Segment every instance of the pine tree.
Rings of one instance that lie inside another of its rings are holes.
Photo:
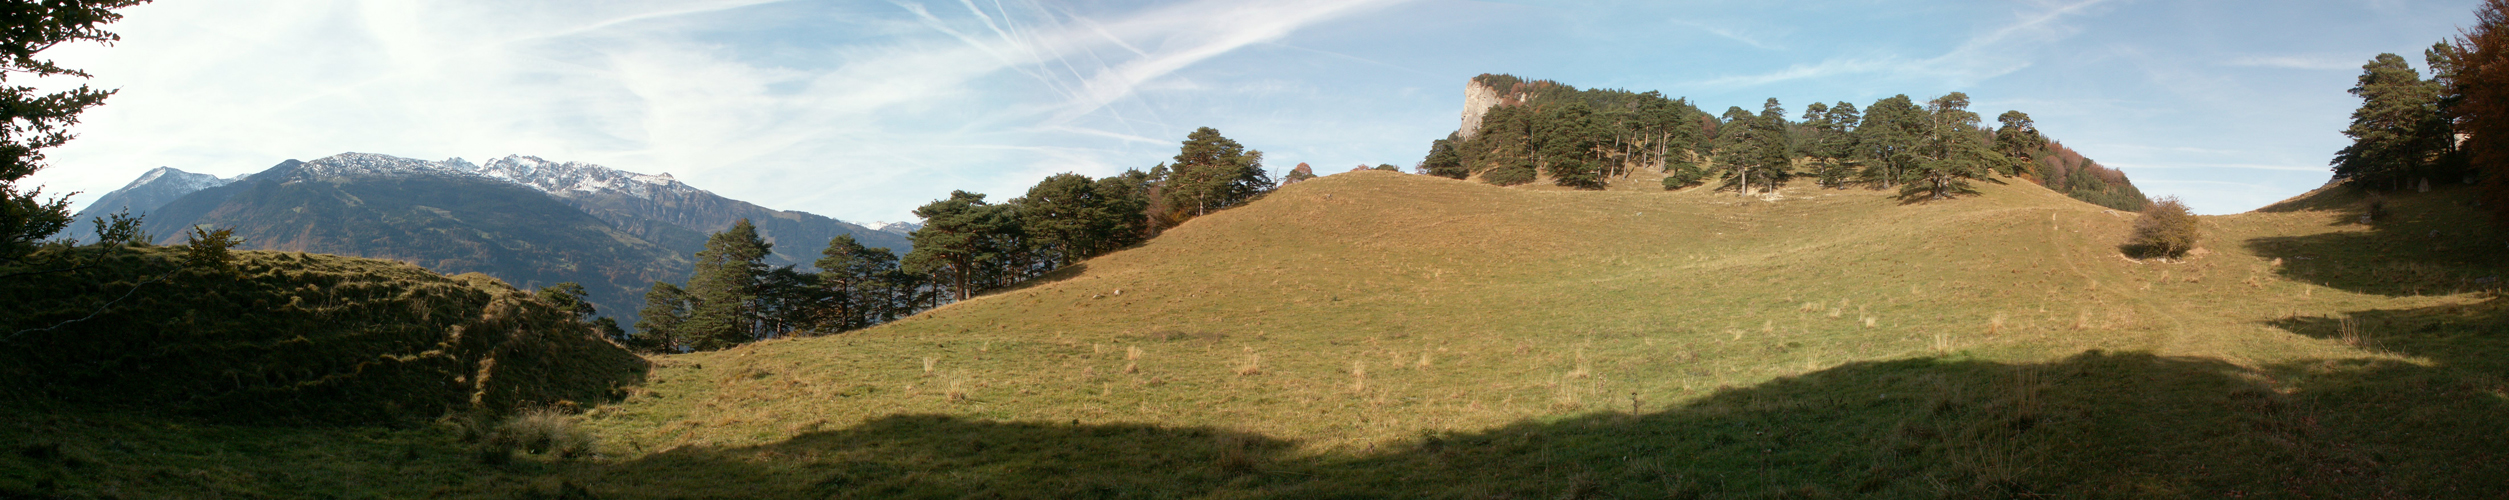
[[[749,220],[741,219],[731,227],[710,237],[704,249],[697,253],[692,274],[686,289],[691,307],[681,330],[692,348],[699,350],[721,349],[764,338],[768,332],[761,316],[762,283],[768,270],[763,260],[773,246],[763,240]]]
[[[2363,66],[2363,72],[2349,92],[2364,102],[2353,114],[2351,124],[2343,133],[2355,142],[2338,152],[2331,162],[2335,177],[2357,184],[2399,187],[2413,178],[2433,175],[2432,168],[2453,139],[2440,112],[2442,84],[2425,80],[2401,57],[2391,53],[2382,53]]]
[[[755,340],[764,340],[822,328],[827,317],[834,309],[832,302],[834,297],[818,284],[818,276],[799,272],[792,264],[767,270],[759,276],[757,288],[758,297],[754,304]]]
[[[1218,130],[1202,126],[1190,134],[1169,166],[1170,174],[1163,183],[1172,206],[1179,210],[1191,210],[1189,218],[1232,207],[1251,201],[1274,187],[1274,182],[1262,168],[1262,152],[1247,149],[1242,145],[1221,135]]]
[[[2010,161],[1988,147],[1978,128],[1979,116],[1967,110],[1969,102],[1965,93],[1953,92],[1928,102],[1926,112],[1929,117],[1927,130],[1921,145],[1921,156],[1912,172],[1916,181],[1902,185],[1901,196],[1907,199],[1942,199],[1961,194],[1977,193],[1968,180],[1985,178]]]
[[[1533,144],[1534,137],[1533,116],[1526,105],[1504,106],[1495,106],[1484,114],[1481,131],[1467,144],[1468,148],[1459,148],[1474,173],[1480,175],[1483,182],[1503,186],[1519,185],[1532,182],[1538,177]]]
[[[1602,189],[1605,184],[1602,168],[1594,152],[1601,142],[1603,130],[1597,122],[1593,109],[1582,102],[1573,102],[1539,114],[1534,132],[1537,161],[1543,172],[1550,175],[1555,185],[1585,189]]]
[[[1151,175],[1138,170],[1128,170],[1119,174],[1098,179],[1095,186],[1099,199],[1104,200],[1106,211],[1098,222],[1098,231],[1105,236],[1103,251],[1111,251],[1136,245],[1150,237],[1154,228],[1149,218],[1153,197]]]
[[[1726,187],[1736,189],[1737,195],[1748,195],[1751,185],[1752,173],[1762,167],[1756,163],[1767,157],[1763,150],[1767,144],[1765,134],[1766,128],[1759,124],[1761,118],[1738,107],[1730,107],[1722,116],[1723,120],[1718,127],[1714,160],[1721,172]]]
[[[834,331],[845,331],[867,327],[882,321],[892,306],[892,291],[887,288],[888,275],[898,271],[898,257],[887,248],[863,246],[850,235],[840,235],[832,239],[814,266],[818,268],[817,285],[828,297],[828,311],[822,316],[825,327]]]
[[[1078,174],[1064,173],[1050,176],[1031,188],[1024,197],[1017,201],[1023,226],[1056,267],[1066,266],[1095,255],[1109,235],[1103,234],[1100,220],[1108,216],[1104,200],[1100,199],[1094,180]]]
[[[1853,154],[1853,138],[1850,133],[1853,121],[1860,118],[1853,104],[1841,102],[1831,106],[1816,102],[1808,106],[1804,118],[1804,125],[1811,136],[1806,140],[1803,155],[1811,159],[1811,167],[1819,185],[1832,188],[1843,187],[1853,174],[1848,158]]]
[[[1458,179],[1463,179],[1469,176],[1470,172],[1464,163],[1461,154],[1457,152],[1454,145],[1457,135],[1452,134],[1446,139],[1434,140],[1429,154],[1416,169],[1419,174]]]
[[[2035,163],[2034,155],[2046,149],[2047,139],[2038,131],[2029,115],[2017,110],[2008,110],[1997,118],[2001,126],[1995,132],[1995,150],[2009,160],[2008,165],[2001,169],[2005,174],[2018,176],[2032,171],[2031,165]]]
[[[930,275],[936,281],[947,286],[952,300],[965,300],[1002,273],[995,268],[1007,257],[1008,249],[1000,246],[1003,233],[1016,228],[1015,214],[1004,209],[1011,207],[987,204],[983,194],[955,190],[949,199],[937,200],[916,209],[913,213],[924,220],[924,227],[911,234],[913,249],[904,259],[904,266],[912,272]]]
[[[629,347],[648,352],[679,352],[689,346],[689,338],[686,333],[686,321],[693,309],[690,298],[684,289],[671,283],[655,281],[645,295],[646,303],[640,310],[640,318],[635,326],[637,330]]]
[[[1750,151],[1756,156],[1750,161],[1752,177],[1756,178],[1763,190],[1774,190],[1777,184],[1784,181],[1791,175],[1792,161],[1796,155],[1785,118],[1785,111],[1777,99],[1769,98],[1764,103],[1763,109],[1752,124],[1758,146]]]
[[[1930,115],[1903,94],[1879,100],[1866,109],[1861,124],[1855,127],[1853,135],[1857,144],[1855,159],[1863,166],[1863,177],[1887,190],[1900,185],[1923,157],[1918,152],[1929,132]]]
[[[72,222],[66,195],[45,198],[40,187],[26,188],[18,183],[46,166],[43,150],[59,146],[75,137],[67,130],[85,109],[100,105],[116,91],[91,89],[83,84],[75,89],[41,94],[32,86],[0,86],[0,262],[15,261],[38,243],[64,229]],[[0,18],[8,25],[0,38],[0,73],[32,79],[51,77],[90,78],[87,72],[61,67],[52,61],[38,58],[40,52],[65,43],[96,42],[108,45],[120,38],[102,27],[122,18],[114,10],[142,3],[146,0],[90,0],[75,2],[12,2],[0,7]]]

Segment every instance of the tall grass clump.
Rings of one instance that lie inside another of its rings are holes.
[[[481,436],[478,451],[482,462],[494,464],[508,463],[516,452],[562,459],[572,459],[590,455],[597,441],[591,433],[576,426],[574,422],[565,412],[554,409],[534,409],[509,417]]]
[[[2171,196],[2158,199],[2143,211],[2140,218],[2135,222],[2132,235],[2126,245],[2127,250],[2142,257],[2178,258],[2183,256],[2195,247],[2198,237],[2197,219],[2178,198]]]

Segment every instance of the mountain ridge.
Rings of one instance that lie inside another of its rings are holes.
[[[677,281],[688,276],[689,256],[702,249],[708,234],[748,217],[776,247],[768,263],[807,268],[833,236],[851,234],[868,246],[887,247],[902,254],[909,246],[905,236],[804,212],[770,209],[695,188],[666,175],[639,174],[581,162],[558,162],[515,154],[478,164],[459,158],[433,161],[353,151],[308,161],[288,160],[258,172],[222,182],[134,182],[156,196],[175,188],[198,187],[144,211],[144,229],[160,244],[180,243],[189,227],[204,225],[233,228],[249,249],[314,252],[402,260],[445,273],[481,272],[526,288],[572,281],[586,286],[601,313],[632,323],[644,289],[656,281]]]
[[[162,166],[147,171],[133,181],[100,197],[73,216],[73,223],[61,235],[82,242],[92,242],[98,238],[89,220],[124,211],[135,214],[145,214],[190,193],[242,180],[242,176],[231,178],[221,178],[214,175],[193,173],[170,167]]]

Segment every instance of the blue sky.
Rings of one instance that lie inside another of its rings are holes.
[[[185,0],[130,8],[116,47],[67,46],[48,53],[122,93],[86,118],[35,181],[84,203],[158,165],[229,176],[352,150],[428,159],[530,155],[662,174],[735,198],[858,221],[910,219],[910,209],[959,188],[1009,199],[1053,172],[1105,175],[1166,160],[1189,130],[1206,125],[1260,151],[1277,173],[1304,161],[1324,173],[1387,162],[1408,167],[1457,125],[1466,79],[1486,72],[1687,97],[1711,113],[1776,97],[1797,115],[1804,104],[1967,92],[1986,117],[2014,108],[2031,114],[2045,133],[2128,175],[2150,195],[2179,195],[2202,214],[2243,212],[2320,186],[2356,100],[2345,93],[2367,59],[2387,51],[2421,62],[2421,51],[2471,21],[2476,0],[2156,1],[1521,2],[1402,0],[1112,2],[1108,1],[260,1]]]

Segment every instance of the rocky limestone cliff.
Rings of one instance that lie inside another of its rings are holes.
[[[1459,138],[1469,140],[1475,135],[1480,127],[1482,118],[1489,109],[1500,103],[1501,98],[1498,90],[1482,83],[1479,79],[1470,79],[1465,90],[1465,104],[1462,112],[1461,125],[1458,130]]]

